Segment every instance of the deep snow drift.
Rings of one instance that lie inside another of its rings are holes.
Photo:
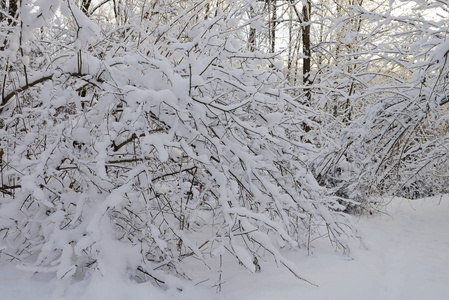
[[[202,275],[194,282],[186,284],[181,282],[177,286],[183,286],[183,292],[176,290],[165,291],[150,284],[140,284],[125,282],[114,276],[95,277],[88,281],[81,282],[65,287],[49,278],[35,276],[4,264],[0,269],[0,298],[6,300],[74,299],[81,300],[144,300],[201,299],[239,300],[255,299],[259,300],[272,299],[333,299],[374,299],[408,299],[447,299],[449,294],[449,196],[444,196],[417,200],[393,199],[377,213],[370,217],[364,216],[355,219],[364,238],[364,246],[357,241],[353,241],[353,252],[348,256],[337,253],[324,241],[315,241],[311,254],[307,257],[307,250],[282,253],[297,264],[302,276],[319,286],[315,287],[297,279],[284,268],[278,268],[265,262],[259,262],[262,269],[260,273],[252,274],[235,264],[224,264],[222,293],[217,295],[214,288],[206,288],[199,284]],[[205,284],[212,285],[217,279],[211,279]]]

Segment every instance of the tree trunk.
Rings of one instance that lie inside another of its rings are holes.
[[[250,27],[248,39],[248,50],[252,52],[256,51],[255,50],[256,40],[256,29],[252,27],[251,28],[251,24]],[[254,11],[253,7],[250,7],[249,13],[249,17],[251,20],[254,16]]]
[[[302,19],[303,24],[302,29],[303,51],[304,58],[303,59],[303,82],[304,86],[308,86],[312,83],[310,79],[311,63],[311,41],[310,37],[311,31],[310,21],[311,5],[311,1],[307,0],[306,4],[303,6],[302,13],[303,21]],[[306,87],[305,91],[307,100],[310,100],[311,95],[310,94],[310,89]]]
[[[273,53],[275,52],[276,40],[276,23],[277,17],[276,4],[276,0],[270,0],[269,6],[271,7],[271,11],[270,30],[270,52]]]

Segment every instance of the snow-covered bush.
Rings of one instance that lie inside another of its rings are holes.
[[[341,249],[347,250],[347,236],[353,234],[353,229],[343,212],[344,204],[317,183],[309,168],[309,162],[316,150],[311,144],[303,142],[304,108],[283,92],[283,79],[275,55],[246,51],[247,45],[241,37],[241,15],[247,3],[219,3],[213,6],[201,1],[169,3],[160,1],[158,5],[127,7],[116,13],[117,27],[111,22],[93,22],[69,1],[37,1],[28,3],[28,14],[21,13],[23,28],[17,27],[6,36],[6,50],[0,59],[5,63],[0,133],[2,154],[0,225],[4,257],[21,261],[23,266],[37,272],[52,272],[62,279],[98,272],[104,275],[112,273],[165,285],[168,272],[189,277],[188,270],[183,270],[183,263],[192,258],[207,262],[207,257],[218,259],[227,252],[251,272],[258,270],[258,257],[270,252],[276,262],[295,272],[293,267],[279,252],[280,247],[309,246],[311,239],[322,227]]]
[[[386,194],[415,198],[449,192],[445,183],[449,171],[447,118],[448,62],[449,45],[446,41],[447,20],[436,16],[437,8],[421,4],[405,9],[398,17],[394,7],[402,2],[392,2],[386,4],[390,9],[384,12],[370,11],[361,7],[354,8],[365,25],[365,31],[356,50],[353,45],[342,55],[345,59],[321,76],[320,93],[315,95],[320,109],[325,110],[323,124],[333,129],[326,132],[331,142],[324,142],[313,169],[320,183],[334,189],[340,195],[363,203],[380,194]],[[447,9],[447,3],[441,2],[441,8]],[[396,33],[387,36],[385,32]],[[336,112],[332,115],[333,105]],[[341,87],[336,89],[334,83]]]

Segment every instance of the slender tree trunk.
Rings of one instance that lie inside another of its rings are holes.
[[[302,13],[303,21],[302,29],[303,51],[304,56],[303,61],[303,85],[307,86],[311,85],[310,73],[311,69],[311,36],[310,38],[311,30],[310,20],[311,6],[311,1],[307,0],[306,4],[303,6]],[[309,101],[311,96],[310,89],[306,87],[305,92],[306,90],[306,97]]]
[[[256,39],[256,29],[250,26],[248,40],[248,49],[249,51],[253,52],[255,51]],[[253,7],[250,7],[249,13],[249,17],[251,20],[254,16],[254,11]]]
[[[276,0],[270,0],[269,3],[270,1],[269,5],[271,6],[271,17],[270,28],[270,48],[271,46],[270,52],[274,53],[275,52],[276,42],[276,31],[277,15]]]
[[[291,71],[293,59],[293,15],[291,10],[289,10],[289,16],[288,35],[288,51],[287,70],[287,79],[290,84],[291,81]]]

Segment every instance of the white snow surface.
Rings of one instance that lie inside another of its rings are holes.
[[[171,300],[175,299],[188,300],[240,300],[305,299],[310,300],[393,299],[397,300],[430,299],[449,299],[449,196],[443,196],[418,200],[393,199],[379,212],[374,212],[372,216],[355,217],[355,221],[364,238],[363,245],[357,241],[353,241],[353,249],[350,255],[344,255],[331,249],[326,241],[316,241],[309,256],[304,248],[294,252],[282,252],[286,257],[297,264],[301,276],[318,285],[318,288],[296,278],[284,268],[277,268],[271,263],[259,261],[261,272],[253,274],[232,261],[223,261],[223,281],[221,294],[216,294],[216,288],[209,287],[218,281],[218,275],[202,284],[200,270],[197,279],[189,283],[182,281],[169,285],[182,287],[183,291],[175,290],[164,290],[149,283],[137,283],[124,280],[116,274],[95,275],[88,280],[69,284],[39,275],[34,275],[5,264],[0,266],[0,300],[46,300],[50,299],[65,300]]]

